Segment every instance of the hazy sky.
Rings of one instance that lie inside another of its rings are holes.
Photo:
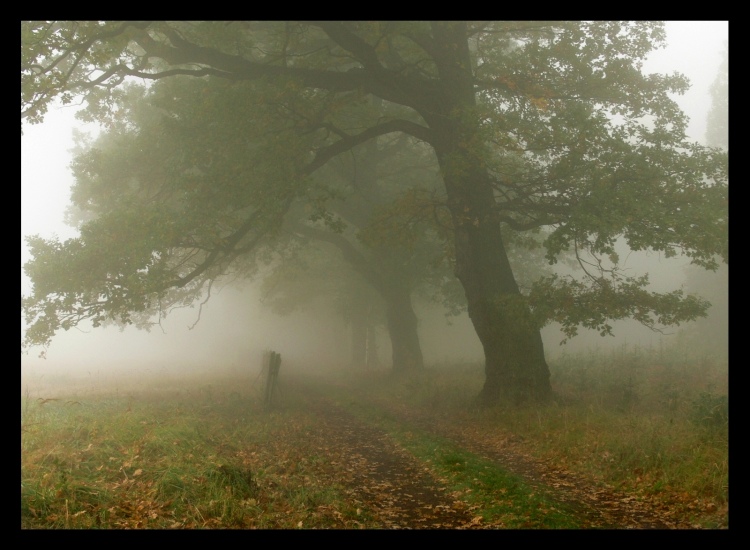
[[[24,125],[24,133],[21,138],[21,265],[29,259],[24,240],[25,235],[38,234],[48,238],[56,235],[62,239],[74,236],[76,232],[63,223],[72,178],[68,166],[71,160],[69,150],[72,146],[72,128],[79,123],[73,118],[74,108],[65,107],[49,111],[42,125]],[[669,47],[653,54],[645,67],[648,72],[681,72],[689,78],[692,84],[691,90],[683,96],[675,98],[690,118],[688,133],[692,139],[703,141],[706,127],[706,114],[710,106],[708,90],[716,75],[724,45],[728,38],[728,21],[683,21],[667,23]],[[153,345],[169,350],[187,350],[194,360],[207,361],[223,345],[213,333],[187,330],[187,325],[193,322],[196,314],[194,309],[167,322],[168,337],[159,332],[148,334],[129,329],[123,334],[111,329],[90,334],[74,330],[55,338],[48,354],[48,363],[75,361],[82,364],[102,364],[116,356],[132,352],[141,353],[139,358],[147,362]],[[276,332],[271,329],[271,317],[259,310],[256,317],[261,320],[251,347],[263,348]],[[22,271],[21,290],[24,295],[31,290]],[[283,341],[271,345],[292,345]],[[209,319],[204,325],[211,324],[210,314],[204,314]],[[226,337],[238,337],[231,331]],[[206,311],[217,311],[215,306]]]

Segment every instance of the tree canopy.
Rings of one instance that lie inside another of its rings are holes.
[[[614,245],[621,238],[633,250],[653,249],[669,256],[682,254],[709,270],[728,260],[727,152],[687,141],[686,118],[669,94],[685,92],[689,83],[680,75],[643,74],[643,58],[665,40],[663,24],[655,21],[365,22],[22,22],[21,122],[39,123],[52,100],[85,96],[87,116],[113,128],[112,139],[153,128],[152,147],[129,154],[128,166],[100,165],[95,148],[77,162],[77,180],[91,179],[74,201],[98,201],[97,217],[81,226],[81,237],[62,243],[31,237],[32,260],[25,266],[35,290],[21,302],[30,324],[26,342],[46,345],[55,332],[90,317],[95,323],[153,309],[159,300],[193,300],[204,283],[233,270],[249,270],[247,260],[278,228],[297,198],[314,207],[308,217],[336,228],[330,202],[339,197],[318,175],[334,159],[383,136],[401,134],[426,148],[439,168],[453,265],[465,294],[468,311],[485,352],[487,379],[480,399],[489,404],[503,395],[516,399],[549,397],[551,388],[539,330],[547,321],[559,321],[571,336],[579,325],[609,332],[608,320],[632,317],[649,326],[680,323],[704,314],[707,304],[678,290],[662,294],[648,291],[648,277],[622,272]],[[552,276],[540,278],[528,293],[522,293],[510,262],[505,234],[542,230],[548,262],[573,252],[584,270],[585,278]],[[193,139],[159,141],[158,128],[170,124]],[[156,94],[146,109],[160,116],[138,111],[138,94]],[[127,85],[133,79],[160,83],[153,91]],[[158,159],[181,157],[191,162],[162,165]],[[95,185],[107,169],[107,186]]]

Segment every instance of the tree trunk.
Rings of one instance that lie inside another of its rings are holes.
[[[379,365],[377,338],[377,325],[372,302],[363,300],[357,301],[353,299],[353,304],[349,312],[349,322],[351,329],[351,367],[359,369],[376,369]]]
[[[468,313],[484,349],[486,380],[479,399],[482,404],[492,404],[502,397],[517,403],[528,399],[545,400],[551,396],[550,373],[545,359],[540,330],[533,322],[529,308],[516,283],[502,239],[501,230],[493,205],[494,199],[487,175],[480,170],[471,169],[471,177],[464,173],[458,181],[449,176],[446,182],[455,235],[456,274],[464,289],[468,304]]]
[[[411,292],[408,286],[398,274],[383,275],[348,241],[340,235],[304,226],[296,226],[295,231],[333,244],[341,250],[345,260],[351,264],[377,292],[386,304],[386,316],[393,353],[393,372],[401,372],[422,369],[424,365],[417,329],[418,321],[411,302]],[[358,354],[364,349],[363,345],[367,339],[367,326],[372,320],[367,320],[365,324],[357,325],[362,322],[356,318],[360,313],[359,309],[352,309],[352,356],[357,363],[362,359]]]
[[[351,312],[350,324],[351,328],[351,366],[358,369],[362,368],[366,365],[367,357],[367,343],[368,321],[365,307],[358,303]]]
[[[438,67],[443,85],[436,111],[422,113],[437,137],[434,145],[444,180],[454,231],[456,274],[464,289],[468,304],[468,313],[484,349],[486,380],[478,399],[482,405],[492,404],[503,398],[518,402],[530,399],[545,400],[551,396],[550,373],[545,359],[540,330],[533,322],[529,308],[516,283],[503,242],[491,179],[488,171],[483,140],[479,134],[480,123],[475,117],[476,99],[464,23],[439,22],[432,25],[440,61]]]
[[[424,365],[417,328],[418,320],[412,306],[410,292],[401,285],[389,288],[384,295],[386,302],[386,313],[388,329],[392,346],[393,374],[399,374],[423,369]]]
[[[366,367],[371,370],[377,369],[380,365],[377,337],[377,326],[372,318],[372,313],[370,310],[370,321],[367,326],[366,347]]]

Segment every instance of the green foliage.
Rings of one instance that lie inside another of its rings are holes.
[[[116,72],[116,57],[127,51],[134,33],[146,27],[145,23],[92,21],[85,22],[21,21],[21,115],[30,123],[41,122],[50,102],[59,97],[63,104],[69,104],[82,89],[91,87],[90,82],[83,82],[88,78],[87,67],[94,65],[111,74]],[[135,66],[144,66],[145,59]]]
[[[271,127],[262,109],[251,107],[249,86],[228,87],[222,82],[164,80],[148,89],[130,86],[116,102],[127,115],[113,118],[110,130],[77,157],[73,165],[76,181],[71,194],[74,206],[94,216],[81,226],[81,236],[63,243],[32,237],[27,240],[34,259],[25,268],[34,285],[34,295],[22,298],[30,328],[25,338],[28,344],[46,344],[57,329],[66,330],[87,318],[96,326],[107,322],[148,324],[148,317],[175,304],[189,302],[202,294],[204,285],[225,272],[229,263],[244,252],[244,269],[252,273],[251,243],[277,231],[292,196],[307,192],[294,160],[294,136],[284,136],[284,127]],[[243,117],[235,106],[248,105],[253,114]],[[215,131],[195,132],[196,124]]]
[[[576,335],[579,326],[599,331],[602,336],[613,335],[610,320],[633,319],[656,331],[665,326],[676,325],[703,316],[710,306],[708,302],[696,296],[684,294],[681,289],[666,293],[649,292],[647,288],[649,281],[648,274],[636,278],[626,277],[602,278],[595,280],[596,285],[590,286],[571,277],[565,278],[555,275],[537,280],[534,284],[529,299],[535,319],[540,327],[552,322],[559,322],[567,339]]]
[[[728,152],[688,142],[685,132],[687,120],[671,96],[688,90],[684,75],[643,74],[643,59],[665,41],[664,24],[658,21],[346,22],[21,22],[21,119],[37,124],[53,100],[86,99],[85,119],[102,123],[107,132],[75,159],[72,203],[82,214],[81,237],[62,243],[31,238],[33,259],[25,266],[34,286],[33,295],[21,299],[29,328],[25,344],[48,344],[54,333],[83,321],[148,324],[148,316],[197,298],[216,278],[251,275],[280,249],[276,237],[295,200],[309,207],[308,217],[339,236],[354,228],[377,266],[411,284],[428,280],[458,309],[462,300],[445,268],[466,264],[475,269],[486,253],[466,248],[465,236],[497,243],[505,226],[505,240],[539,252],[519,234],[538,231],[550,265],[572,256],[589,270],[583,278],[546,277],[522,284],[539,326],[557,320],[571,337],[580,325],[609,334],[611,320],[632,317],[650,327],[684,322],[705,314],[706,303],[678,292],[650,293],[645,277],[622,277],[614,244],[621,239],[633,250],[655,250],[669,257],[680,255],[711,271],[728,261]],[[366,182],[376,163],[385,167],[374,176],[379,194],[356,195],[354,187]],[[437,158],[445,194],[435,192]],[[392,156],[376,154],[391,139]],[[133,77],[152,81],[149,87],[132,85]],[[492,264],[497,279],[506,257]],[[342,171],[347,155],[356,162]],[[427,169],[398,174],[409,166]]]

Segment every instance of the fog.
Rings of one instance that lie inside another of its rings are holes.
[[[285,365],[313,368],[328,366],[346,368],[350,358],[349,329],[335,312],[313,307],[283,317],[273,314],[264,304],[259,291],[250,286],[241,290],[231,285],[218,289],[206,304],[175,311],[148,333],[129,327],[123,330],[116,327],[99,328],[81,327],[56,335],[44,359],[37,357],[42,350],[31,350],[21,358],[22,372],[40,376],[49,373],[87,374],[103,371],[112,372],[126,369],[134,373],[162,371],[177,372],[181,369],[260,368],[262,352],[270,348],[281,353]],[[48,238],[56,235],[63,240],[77,233],[63,222],[71,180],[69,167],[73,127],[88,131],[73,119],[74,106],[52,110],[42,125],[25,126],[21,144],[21,264],[30,259],[23,238],[36,233]],[[668,22],[669,48],[655,53],[645,68],[647,72],[682,72],[692,81],[692,88],[686,95],[675,98],[690,117],[689,136],[696,141],[704,141],[707,114],[710,104],[708,89],[715,78],[728,32],[728,21],[707,21]],[[482,360],[481,345],[466,315],[448,318],[438,309],[418,306],[421,341],[426,365],[477,362]],[[564,346],[558,345],[563,336],[556,327],[547,327],[543,333],[547,355],[551,360],[559,354],[596,349],[604,350],[625,345],[654,348],[673,341],[677,329],[670,329],[671,335],[662,336],[632,322],[614,322],[616,338],[611,338],[585,331]],[[655,253],[622,254],[633,273],[649,272],[655,290],[672,290],[684,284],[686,259],[666,259]],[[378,341],[380,362],[386,367],[390,362],[387,333],[381,326]],[[22,269],[21,280],[22,295],[31,290]]]

